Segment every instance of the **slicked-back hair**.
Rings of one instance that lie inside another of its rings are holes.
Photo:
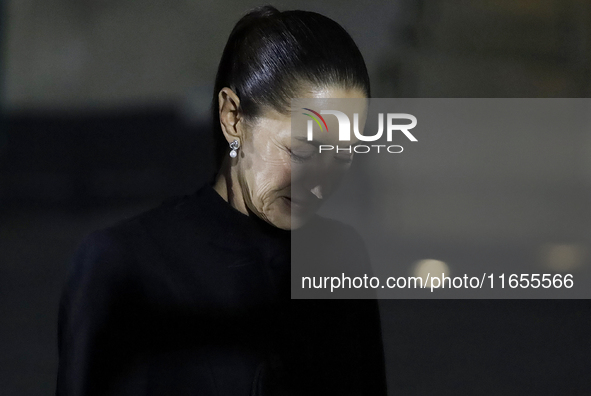
[[[296,10],[281,12],[268,4],[251,10],[238,21],[231,33],[223,52],[216,76],[212,105],[214,142],[216,163],[215,169],[218,170],[229,148],[220,126],[218,93],[226,86],[234,91],[240,100],[240,112],[247,122],[261,114],[264,108],[271,108],[282,114],[289,114],[290,99],[296,97],[303,84],[309,84],[313,87],[336,87],[346,89],[358,89],[370,98],[370,82],[365,62],[355,42],[343,27],[331,19],[315,12]]]

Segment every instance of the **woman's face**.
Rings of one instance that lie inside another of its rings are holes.
[[[292,116],[281,114],[269,108],[248,125],[242,123],[239,156],[232,160],[234,177],[238,182],[245,204],[251,212],[273,225],[282,229],[297,229],[306,223],[333,192],[344,174],[351,165],[352,155],[346,151],[319,154],[318,146],[307,141],[305,127],[292,131]],[[307,90],[301,96],[305,98],[365,98],[364,92],[357,90],[345,90],[338,88],[324,88],[316,90]],[[338,145],[338,133],[319,135],[322,144]],[[325,116],[329,130],[338,131],[337,121],[335,116]],[[340,142],[339,147],[347,147],[356,142]],[[294,115],[301,115],[302,111],[291,109]],[[358,113],[365,110],[357,108]]]

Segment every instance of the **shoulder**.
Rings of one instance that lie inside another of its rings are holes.
[[[70,262],[66,287],[79,287],[87,283],[99,287],[113,287],[119,284],[143,288],[145,282],[163,278],[157,274],[169,273],[189,264],[194,264],[200,260],[205,260],[208,250],[206,234],[211,231],[209,225],[212,221],[206,222],[202,219],[208,216],[207,208],[202,201],[190,195],[169,198],[156,207],[120,221],[108,227],[97,230],[84,237]]]
[[[130,258],[134,251],[139,251],[153,247],[158,244],[159,236],[169,233],[178,233],[183,226],[183,222],[187,222],[182,215],[182,207],[186,197],[173,197],[166,200],[159,205],[143,212],[121,220],[107,227],[95,231],[84,237],[79,247],[79,252],[89,256],[101,256],[113,258]]]
[[[129,256],[124,245],[114,229],[104,229],[93,232],[85,237],[80,244],[71,260],[65,289],[71,293],[82,292],[89,295],[109,293],[119,284],[126,280],[129,270]]]
[[[166,213],[170,208],[179,199],[174,199],[165,202],[157,207],[117,222],[108,227],[94,231],[83,237],[71,261],[69,281],[81,281],[85,276],[94,279],[107,278],[112,282],[124,276],[131,270],[130,265],[136,261],[137,251],[145,250],[154,245],[154,234],[153,229],[172,228],[165,223],[172,221]]]
[[[116,223],[108,227],[94,231],[84,237],[70,260],[64,286],[61,294],[59,319],[61,331],[70,331],[78,323],[103,323],[116,307],[117,310],[127,306],[143,290],[142,281],[146,265],[150,263],[143,258],[154,254],[154,245],[149,229],[156,226],[163,214],[167,205],[160,206]]]

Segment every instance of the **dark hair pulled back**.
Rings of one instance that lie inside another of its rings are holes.
[[[297,96],[302,83],[308,83],[315,87],[338,87],[346,89],[359,89],[370,98],[370,81],[364,60],[356,44],[344,28],[331,19],[314,12],[295,10],[281,12],[268,4],[252,10],[242,17],[233,28],[223,52],[216,76],[212,105],[214,142],[217,171],[229,148],[220,127],[218,94],[222,88],[227,87],[233,90],[239,98],[241,114],[247,120],[257,117],[265,107],[270,107],[283,114],[288,114],[290,99]]]

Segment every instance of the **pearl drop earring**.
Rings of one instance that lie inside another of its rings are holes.
[[[230,152],[230,157],[235,158],[237,155],[237,150],[239,149],[240,145],[239,141],[238,140],[234,140],[231,144],[230,142],[230,148],[232,149]]]

